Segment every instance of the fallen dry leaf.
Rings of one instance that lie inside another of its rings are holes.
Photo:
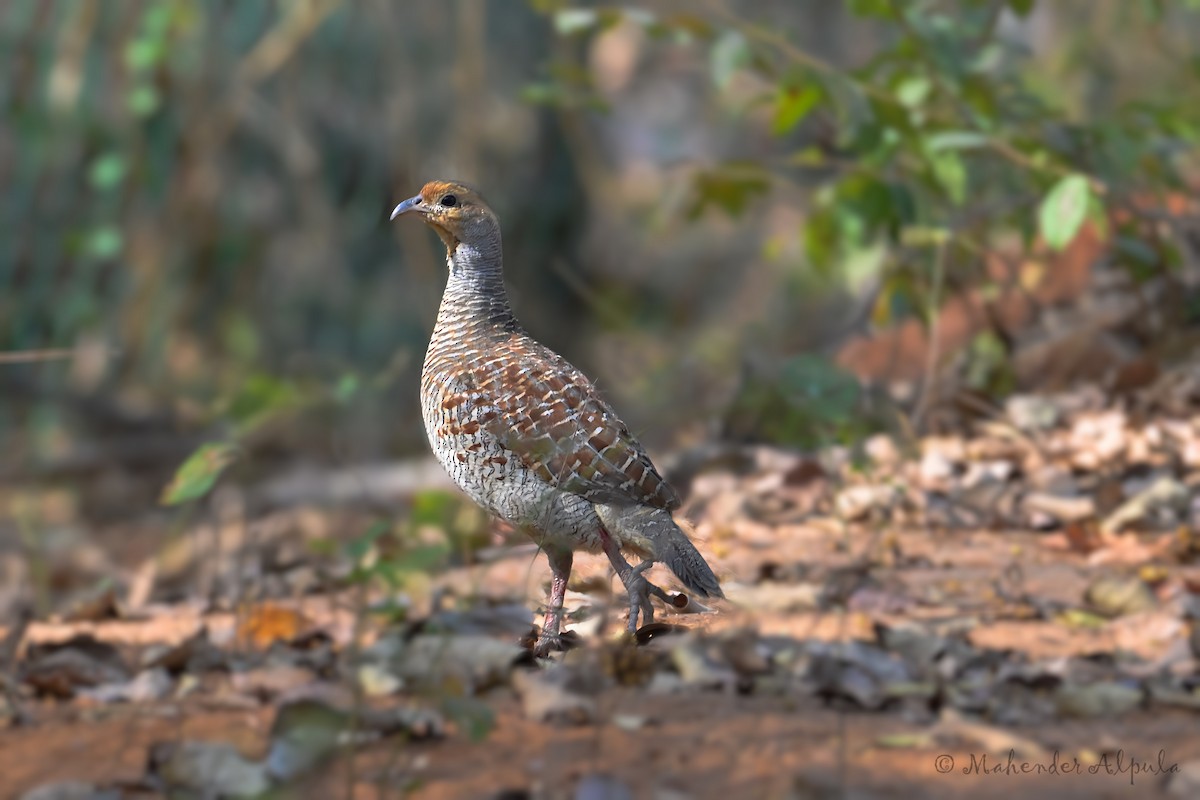
[[[272,643],[292,641],[313,628],[313,622],[298,610],[271,603],[260,603],[241,608],[237,616],[236,641],[238,646],[245,649],[266,650]]]

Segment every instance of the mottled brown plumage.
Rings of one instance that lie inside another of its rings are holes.
[[[459,182],[432,181],[418,195],[398,205],[392,216],[416,212],[436,231],[447,248],[448,280],[423,368],[421,394],[425,427],[434,453],[462,489],[485,508],[525,531],[545,548],[552,570],[551,600],[538,649],[542,653],[557,644],[563,597],[574,549],[606,552],[630,595],[630,628],[635,629],[639,612],[653,616],[648,594],[664,594],[644,580],[641,573],[654,561],[664,561],[691,590],[705,596],[722,595],[715,576],[669,515],[680,501],[633,436],[583,373],[523,331],[512,312],[503,285],[500,228],[495,216],[477,192]],[[622,549],[647,559],[635,569],[624,560]]]

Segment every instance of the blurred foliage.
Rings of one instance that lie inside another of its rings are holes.
[[[826,359],[818,356],[799,356],[781,363],[777,372],[764,376],[752,375],[745,380],[727,415],[723,434],[735,439],[758,437],[774,442],[814,448],[836,441],[856,441],[885,424],[887,419],[867,413],[858,381],[838,369]]]
[[[715,90],[726,93],[752,128],[757,106],[769,108],[768,133],[785,141],[790,152],[781,162],[747,159],[695,171],[693,214],[712,206],[739,215],[773,183],[801,176],[814,185],[815,202],[803,230],[810,263],[821,270],[835,270],[854,253],[886,241],[892,271],[929,258],[927,244],[948,241],[961,260],[974,260],[1000,233],[1018,232],[1029,245],[1037,233],[1055,250],[1070,244],[1089,213],[1102,220],[1105,207],[1139,211],[1136,198],[1189,189],[1183,172],[1200,139],[1200,108],[1167,85],[1120,102],[1111,101],[1082,118],[1037,70],[1025,41],[1004,33],[1005,14],[1030,15],[1034,0],[970,0],[966,2],[856,0],[848,4],[854,14],[880,24],[882,46],[864,64],[843,68],[797,47],[783,30],[759,24],[718,4],[707,5],[710,15],[657,16],[645,9],[628,12],[567,7],[565,3],[540,3],[555,16],[559,33],[598,35],[624,21],[645,26],[656,36],[708,51]],[[1166,3],[1130,4],[1120,12],[1122,23],[1159,31],[1183,11]],[[1190,52],[1177,63],[1179,83],[1193,87],[1200,63]],[[748,73],[752,82],[733,84],[739,73]],[[1186,2],[1187,10],[1200,10],[1200,2]],[[1166,237],[1166,232],[1146,231],[1145,236]]]
[[[514,115],[522,77],[535,71],[545,37],[534,14],[519,5],[495,34],[524,54],[497,65],[484,77],[511,97],[509,105],[480,112],[489,87],[463,81],[469,58],[458,69],[428,70],[422,65],[441,54],[437,41],[461,40],[485,64],[489,35],[469,22],[487,9],[483,3],[420,9],[381,2],[305,0],[242,4],[220,0],[102,3],[79,0],[15,0],[0,7],[0,65],[8,78],[0,89],[0,178],[5,186],[0,202],[0,351],[74,348],[72,361],[0,370],[0,435],[10,465],[53,464],[72,457],[82,442],[155,429],[167,437],[219,421],[239,440],[274,417],[337,414],[346,438],[369,458],[423,442],[411,387],[439,288],[441,258],[421,231],[402,232],[409,246],[397,247],[397,227],[386,224],[387,208],[434,174],[463,174],[484,185],[500,185],[491,163],[521,164],[530,177],[550,169],[562,150],[536,123],[537,111]],[[539,263],[542,250],[561,249],[547,229],[564,229],[560,204],[527,215],[506,237],[519,262]],[[328,435],[289,423],[288,435],[300,450],[329,450]],[[314,393],[342,395],[334,405],[307,402]],[[472,130],[445,137],[461,118],[474,120]],[[444,103],[447,96],[477,110],[460,114]]]
[[[397,519],[378,519],[343,547],[345,559],[354,566],[349,577],[350,583],[385,588],[389,599],[395,590],[406,590],[409,594],[428,590],[428,576],[452,564],[472,563],[476,552],[490,543],[487,518],[484,512],[460,494],[437,490],[425,490],[415,494],[405,513]],[[407,610],[389,600],[373,609],[377,613],[403,618]]]
[[[770,416],[744,435],[807,443],[817,430],[853,437],[856,403],[841,404],[842,419],[808,395],[827,391],[831,367],[795,358],[846,325],[847,296],[872,292],[871,324],[930,314],[940,250],[947,286],[989,282],[980,255],[1009,240],[1064,247],[1089,219],[1109,225],[1116,260],[1144,280],[1179,264],[1179,230],[1155,217],[1156,197],[1185,187],[1200,129],[1199,3],[876,0],[607,5],[556,0],[398,4],[374,0],[92,2],[15,0],[0,7],[0,109],[0,236],[0,351],[73,348],[71,362],[0,368],[0,430],[8,473],[130,460],[145,433],[159,444],[158,487],[201,439],[238,446],[254,457],[270,449],[340,461],[385,458],[425,447],[413,389],[442,277],[437,243],[417,226],[386,225],[393,202],[436,174],[462,177],[484,186],[504,221],[507,269],[520,315],[530,329],[590,372],[651,444],[689,441],[716,418]]]
[[[221,474],[236,459],[237,447],[228,443],[209,443],[202,446],[181,465],[170,484],[163,491],[161,501],[164,505],[176,505],[201,498],[212,490]]]
[[[1121,217],[1115,259],[1135,274],[1160,273],[1178,264],[1181,232],[1170,225],[1140,224],[1160,220],[1168,192],[1187,192],[1200,137],[1200,109],[1196,88],[1200,57],[1177,38],[1168,48],[1173,26],[1196,32],[1200,3],[1135,3],[1097,8],[1096,19],[1121,32],[1122,48],[1149,39],[1164,47],[1147,60],[1163,60],[1163,81],[1122,94],[1111,79],[1107,92],[1085,107],[1069,91],[1072,73],[1111,73],[1112,57],[1095,26],[1078,29],[1078,38],[1060,43],[1076,64],[1049,75],[1030,47],[1027,20],[1042,5],[1032,0],[916,1],[850,0],[847,6],[878,43],[861,61],[849,63],[802,48],[788,29],[760,21],[754,5],[711,2],[679,13],[656,13],[654,4],[632,10],[585,8],[566,2],[539,2],[561,36],[595,41],[622,25],[641,27],[651,39],[706,53],[713,90],[741,122],[738,135],[750,141],[764,132],[779,145],[694,169],[689,215],[697,218],[711,208],[736,216],[766,212],[781,187],[804,185],[812,201],[799,230],[808,267],[831,275],[866,257],[876,264],[881,284],[871,321],[884,325],[913,312],[928,320],[941,293],[942,269],[985,285],[982,256],[1015,237],[1030,249],[1038,238],[1054,251],[1068,247],[1090,217],[1105,232],[1112,214]],[[765,417],[757,433],[773,440],[810,443],[815,430],[852,435],[859,406],[840,396],[829,405],[819,396],[834,384],[830,365],[790,359],[769,380],[746,383],[733,412]],[[1012,389],[989,338],[972,345],[972,388]],[[572,92],[586,91],[575,78]]]

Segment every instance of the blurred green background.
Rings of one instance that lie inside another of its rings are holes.
[[[509,282],[524,325],[588,372],[652,448],[677,448],[728,435],[807,444],[807,413],[832,438],[851,434],[857,383],[835,372],[828,359],[847,334],[927,313],[950,286],[985,282],[980,253],[1002,241],[1071,240],[1081,223],[1187,187],[1200,126],[1200,13],[1195,2],[1101,0],[916,2],[779,0],[605,6],[564,2],[309,0],[175,2],[11,0],[0,5],[0,352],[71,349],[72,357],[0,365],[0,481],[9,485],[103,478],[108,505],[133,511],[156,493],[197,444],[215,438],[239,441],[252,473],[299,461],[350,464],[425,453],[415,387],[443,282],[444,260],[436,238],[417,224],[388,224],[388,210],[433,177],[459,178],[479,186],[501,215]],[[1143,275],[1161,275],[1185,263],[1179,229],[1137,227],[1137,215],[1114,226],[1123,264]]]

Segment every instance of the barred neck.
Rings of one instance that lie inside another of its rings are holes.
[[[470,333],[479,333],[490,330],[511,331],[518,327],[510,306],[504,284],[500,242],[498,238],[481,247],[460,242],[448,257],[449,276],[438,313],[436,330],[452,336]]]

